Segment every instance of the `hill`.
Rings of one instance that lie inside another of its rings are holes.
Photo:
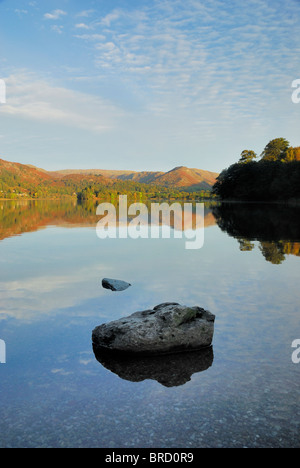
[[[183,166],[177,167],[168,172],[163,172],[116,170],[106,170],[96,169],[49,171],[30,165],[11,162],[0,159],[0,198],[28,197],[43,198],[62,195],[77,196],[89,193],[101,195],[113,191],[120,193],[124,192],[165,193],[173,191],[182,192],[189,192],[205,190],[210,190],[216,181],[218,174],[198,169],[190,169]]]
[[[32,183],[39,183],[43,181],[48,181],[52,179],[51,175],[44,171],[39,169],[32,166],[24,165],[19,163],[15,163],[7,161],[0,159],[0,178],[2,179],[5,177],[11,179],[12,184],[19,179],[21,179],[25,182]]]
[[[112,181],[102,176],[72,174],[60,177],[56,177],[51,173],[39,168],[29,165],[11,162],[0,159],[0,198],[14,198],[14,195],[20,197],[32,197],[36,198],[43,197],[47,198],[56,195],[76,195],[79,191],[88,186],[98,184],[96,185],[107,187],[112,184]]]
[[[180,188],[189,191],[210,189],[215,184],[218,174],[216,173],[199,169],[192,169],[182,166],[175,168],[168,172],[156,172],[144,171],[140,172],[124,170],[103,170],[99,169],[83,170],[67,170],[52,172],[48,172],[53,176],[59,178],[72,175],[101,175],[106,178],[114,180],[133,181],[145,184],[154,184],[172,188]]]
[[[168,172],[164,174],[161,174],[156,177],[155,182],[168,187],[174,187],[184,189],[189,191],[200,190],[205,190],[209,189],[213,186],[216,181],[218,174],[211,172],[198,169],[192,169],[182,166],[181,167],[177,167]]]

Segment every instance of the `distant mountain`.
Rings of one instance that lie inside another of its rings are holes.
[[[183,189],[190,191],[193,190],[204,190],[209,189],[215,184],[218,173],[197,169],[192,169],[182,166],[175,168],[168,172],[154,172],[144,171],[140,172],[124,170],[103,170],[99,169],[83,170],[65,170],[47,173],[57,178],[73,175],[101,175],[107,179],[135,181],[141,183],[161,185],[167,187],[171,187]]]
[[[177,167],[166,173],[158,175],[155,180],[155,183],[163,185],[169,187],[174,187],[183,189],[194,190],[210,189],[216,181],[218,174],[211,172],[198,169],[192,169],[182,166]]]
[[[183,166],[177,167],[168,172],[158,172],[144,171],[140,172],[124,170],[100,170],[102,169],[49,171],[30,165],[26,165],[7,161],[0,159],[0,193],[14,193],[33,194],[39,191],[50,195],[56,191],[68,194],[72,191],[77,192],[88,186],[95,184],[108,187],[122,181],[129,184],[127,188],[134,187],[134,183],[161,186],[171,190],[172,188],[189,192],[199,190],[209,190],[214,184],[218,175],[217,173],[196,169],[191,169]]]

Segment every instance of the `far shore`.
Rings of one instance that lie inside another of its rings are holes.
[[[154,198],[149,198],[143,201],[150,201],[172,202],[172,203],[177,202],[186,201],[191,203],[196,201],[207,202],[211,202],[231,204],[264,204],[293,205],[297,206],[300,205],[300,199],[278,200],[270,200],[266,201],[260,200],[241,200],[227,199],[223,200],[215,198],[196,198],[193,200],[180,199]],[[105,200],[106,201],[110,200],[110,197],[105,197],[83,200],[78,200],[78,198],[73,196],[64,196],[57,198],[32,198],[28,197],[8,198],[0,198],[0,201],[64,201],[87,202],[97,202]]]
[[[300,205],[300,199],[279,200],[270,200],[266,201],[260,200],[262,201],[250,200],[233,200],[229,199],[223,200],[217,199],[214,201],[217,201],[221,203],[236,204],[278,204],[283,205],[281,204],[296,205]]]

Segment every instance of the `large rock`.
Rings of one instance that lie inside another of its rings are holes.
[[[152,310],[147,310],[135,313],[130,316],[96,327],[92,334],[93,347],[99,351],[141,355],[151,355],[196,350],[210,346],[213,338],[215,316],[209,312],[199,307],[191,307],[183,306],[177,303],[164,303],[157,306]]]

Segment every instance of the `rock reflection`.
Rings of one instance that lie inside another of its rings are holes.
[[[212,366],[214,358],[213,347],[209,347],[204,349],[197,351],[165,355],[141,357],[119,355],[100,352],[94,348],[94,353],[96,358],[104,367],[117,375],[121,378],[133,382],[140,382],[148,379],[155,380],[165,387],[171,387],[180,386],[190,381],[193,374],[205,371]]]

